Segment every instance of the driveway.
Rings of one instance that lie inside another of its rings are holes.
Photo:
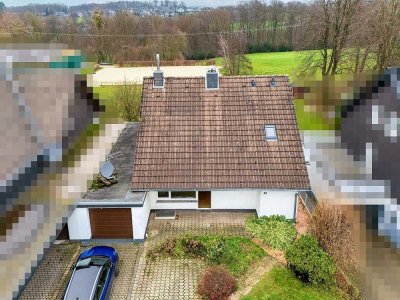
[[[72,266],[80,252],[86,248],[98,244],[94,242],[86,246],[77,243],[73,243],[56,245],[52,245],[39,265],[21,294],[19,299],[24,300],[52,300],[61,299],[71,274],[70,267]],[[120,271],[119,276],[115,278],[110,299],[113,300],[127,299],[130,294],[134,272],[135,268],[137,264],[137,260],[140,255],[143,245],[128,243],[99,243],[99,244],[111,246],[115,248],[119,254],[120,258]]]
[[[174,237],[188,233],[197,234],[216,234],[249,236],[244,227],[245,218],[252,213],[243,212],[181,211],[177,211],[177,220],[156,220],[151,212],[148,227],[148,238],[144,244],[126,243],[103,243],[91,242],[86,245],[75,243],[52,245],[35,271],[19,298],[23,300],[53,300],[61,298],[71,274],[70,268],[81,251],[88,247],[100,244],[115,247],[120,256],[120,273],[114,282],[110,300],[130,299],[135,300],[158,300],[162,299],[181,300],[199,299],[196,293],[198,277],[206,265],[203,261],[194,259],[167,259],[148,261],[145,254],[148,249],[170,237]]]
[[[153,213],[150,215],[148,227],[148,237],[145,243],[143,254],[140,258],[134,280],[133,288],[130,300],[196,300],[200,298],[196,293],[199,275],[206,266],[204,261],[196,259],[174,259],[168,258],[164,259],[148,260],[145,255],[146,250],[163,241],[170,237],[174,237],[185,234],[219,234],[228,235],[249,236],[244,227],[245,219],[252,213],[244,212],[222,212],[200,211],[177,211],[177,219],[173,220],[156,220]]]

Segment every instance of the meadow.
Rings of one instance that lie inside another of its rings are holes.
[[[247,54],[246,56],[250,61],[253,66],[252,75],[288,75],[292,78],[300,68],[302,58],[306,55],[307,51],[290,51],[286,52],[279,52],[259,53]],[[222,58],[220,57],[216,59],[216,64],[222,66]]]
[[[296,78],[295,74],[299,70],[302,59],[306,53],[305,51],[292,51],[288,52],[279,52],[261,53],[247,54],[246,56],[250,59],[253,68],[252,75],[288,75],[292,83]],[[295,99],[294,102],[298,123],[300,130],[325,130],[330,128],[322,119],[322,118],[315,113],[311,112],[305,112],[304,107],[304,101],[299,99]],[[102,86],[96,88],[95,92],[99,93],[100,98],[107,108],[107,111],[111,111],[115,112],[115,108],[111,107],[109,99],[112,97],[113,90],[117,88],[116,86]],[[222,65],[222,58],[216,58],[216,64],[220,66]]]

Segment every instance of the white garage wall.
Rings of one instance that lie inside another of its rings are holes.
[[[68,220],[68,228],[69,232],[70,240],[86,240],[91,238],[91,230],[89,214],[88,208],[75,208],[75,209],[71,215]]]
[[[147,194],[146,197],[145,202],[144,202],[142,207],[133,207],[131,208],[132,214],[133,236],[134,240],[136,241],[140,241],[145,239],[145,234],[148,222],[150,211],[150,199],[148,199]]]
[[[260,192],[255,190],[239,190],[235,191],[211,191],[211,208],[214,209],[257,209],[259,198]]]
[[[296,191],[262,191],[260,197],[260,206],[258,214],[260,216],[281,215],[285,215],[287,219],[295,218]]]

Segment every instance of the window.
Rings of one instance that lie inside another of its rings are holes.
[[[196,198],[196,192],[194,191],[172,191],[171,194],[171,198]]]
[[[161,201],[188,201],[190,202],[194,200],[197,200],[197,192],[195,191],[158,191],[158,200]]]
[[[276,129],[275,125],[265,125],[265,137],[267,141],[275,141],[277,140],[277,136]]]
[[[158,194],[158,198],[169,198],[169,192],[167,191],[159,191]]]
[[[108,275],[110,270],[111,264],[110,262],[107,262],[104,266],[98,281],[94,298],[96,300],[100,299],[102,295],[105,285]]]

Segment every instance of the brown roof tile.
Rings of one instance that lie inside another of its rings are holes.
[[[145,78],[143,83],[142,118],[139,131],[132,180],[132,188],[137,190],[186,189],[308,189],[310,186],[294,110],[292,103],[292,89],[286,76],[275,76],[276,86],[270,87],[271,76],[256,76],[252,77],[220,77],[220,88],[216,90],[205,90],[205,77],[179,78],[165,78],[165,89],[153,89],[152,78]],[[264,126],[268,124],[276,125],[278,141],[265,141]],[[256,81],[256,87],[251,86],[252,79]]]

